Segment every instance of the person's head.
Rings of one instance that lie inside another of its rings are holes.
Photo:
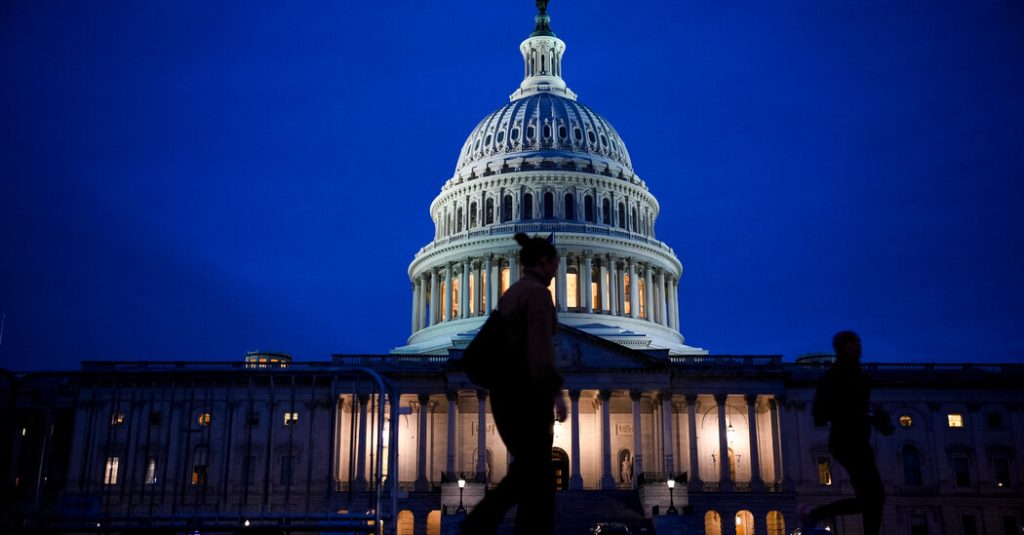
[[[513,237],[520,246],[520,261],[524,268],[550,280],[554,276],[558,263],[558,254],[556,248],[545,239],[537,237],[530,238],[526,233],[518,233]]]
[[[859,337],[855,332],[848,330],[838,332],[834,335],[832,344],[836,355],[837,362],[845,361],[848,362],[859,363],[861,355],[861,342]]]

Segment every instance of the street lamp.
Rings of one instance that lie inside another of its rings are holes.
[[[462,477],[460,477],[457,482],[460,494],[460,499],[459,504],[456,510],[456,513],[465,513],[466,509],[463,502],[463,494],[466,483],[466,480]]]
[[[667,481],[667,485],[670,493],[670,504],[667,510],[667,514],[677,514],[678,512],[674,506],[674,488],[676,483],[675,479],[670,477]]]

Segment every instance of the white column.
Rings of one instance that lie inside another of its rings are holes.
[[[501,265],[500,258],[493,258],[498,262],[492,262],[488,267],[488,275],[489,279],[488,286],[489,304],[488,306],[489,310],[496,310],[501,294],[500,283],[500,275]],[[488,255],[488,259],[491,260],[493,255]]]
[[[601,256],[596,259],[598,263],[598,310],[603,314],[609,303],[609,284],[607,280],[609,273],[607,267],[607,260],[605,256]]]
[[[643,470],[643,455],[642,432],[640,406],[640,401],[642,397],[642,392],[638,390],[630,390],[630,396],[632,403],[634,444],[633,442],[633,475],[631,485],[636,489],[639,477]]]
[[[427,273],[420,274],[420,282],[418,295],[419,299],[418,316],[418,326],[417,330],[424,329],[427,325],[427,319],[426,315],[427,305],[427,292],[429,285]]]
[[[730,491],[732,488],[732,483],[729,472],[728,444],[726,420],[727,416],[726,403],[727,405],[727,394],[716,394],[714,397],[717,406],[719,435],[719,467],[720,471],[719,480],[720,491]]]
[[[477,390],[478,406],[478,438],[476,472],[482,476],[486,476],[487,470],[487,456],[486,437],[487,433],[486,418],[486,405],[487,393],[484,389]]]
[[[618,286],[618,269],[615,263],[615,257],[609,254],[608,257],[608,297],[609,311],[612,316],[618,316]]]
[[[778,402],[774,397],[769,399],[769,403],[772,433],[771,442],[772,443],[774,483],[777,485],[783,481],[782,468],[782,456],[779,429],[779,421]]]
[[[664,466],[665,473],[671,476],[675,471],[672,439],[673,435],[672,430],[672,396],[670,392],[662,392],[661,396],[662,404],[662,420],[663,430],[662,434]]]
[[[470,296],[469,293],[469,259],[463,259],[461,267],[461,272],[459,292],[459,318],[468,318],[469,310],[468,304]]]
[[[630,317],[635,319],[639,317],[639,287],[636,270],[636,259],[630,258],[628,263],[630,287],[630,293],[629,297],[631,305],[630,306]]]
[[[652,322],[655,322],[654,298],[653,275],[651,266],[649,263],[644,267],[645,277],[645,319]]]
[[[664,270],[658,270],[658,279],[657,283],[659,291],[658,293],[657,316],[657,320],[661,325],[666,326],[668,325],[666,314],[666,283]]]
[[[580,270],[580,283],[583,284],[583,297],[584,303],[583,305],[585,312],[589,313],[593,312],[592,266],[592,253],[588,251],[584,251],[583,264]]]
[[[452,288],[453,272],[453,264],[449,263],[446,268],[445,281],[445,285],[443,310],[441,316],[441,321],[449,321],[451,318]]]
[[[423,491],[429,490],[430,486],[426,472],[427,450],[427,416],[429,404],[429,394],[419,394],[418,398],[419,406],[419,420],[417,432],[418,449],[417,456],[417,476],[415,484],[417,491]],[[391,447],[397,447],[396,444]]]
[[[448,404],[447,439],[446,462],[446,472],[449,477],[453,477],[455,470],[455,463],[457,443],[456,438],[457,407],[458,397],[457,391],[447,391],[446,396]]]
[[[559,263],[557,271],[556,293],[557,297],[557,311],[566,311],[567,295],[567,253],[563,252],[559,252]]]
[[[572,451],[571,456],[571,470],[569,487],[573,490],[579,490],[583,488],[583,483],[580,471],[580,467],[581,459],[579,409],[579,399],[581,394],[580,390],[570,390],[569,394],[571,406],[571,437],[572,443],[571,447]]]
[[[430,275],[430,287],[431,291],[429,299],[430,299],[430,320],[429,322],[431,326],[439,323],[441,302],[439,291],[439,275],[436,269],[432,268],[429,273]]]
[[[353,485],[353,490],[359,491],[365,489],[367,484],[366,475],[366,457],[367,435],[367,406],[369,398],[367,394],[358,394],[357,398],[359,405],[359,414],[358,445],[356,455],[356,476]]]
[[[473,261],[472,265],[473,267],[474,294],[473,298],[474,306],[474,314],[479,316],[484,314],[483,305],[484,301],[483,292],[482,262],[478,259]]]
[[[685,396],[687,408],[688,437],[689,447],[690,471],[689,476],[690,488],[697,490],[702,490],[702,484],[700,474],[698,456],[698,447],[696,429],[696,410],[697,394],[690,394]]]
[[[601,490],[615,489],[615,481],[612,476],[611,457],[610,422],[610,400],[612,392],[608,390],[602,390],[599,394],[602,423],[602,438],[601,442],[602,446],[602,474],[600,486]]]
[[[760,490],[763,486],[760,470],[756,412],[757,394],[749,394],[744,397],[747,407],[749,434],[750,463],[751,467],[751,485],[754,490]]]
[[[496,307],[496,303],[493,297],[494,293],[494,288],[492,274],[492,255],[488,253],[485,257],[483,278],[485,281],[485,301],[484,306],[487,311],[494,310]]]

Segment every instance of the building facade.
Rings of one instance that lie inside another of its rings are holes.
[[[680,330],[678,283],[684,269],[672,249],[654,237],[659,203],[635,172],[626,146],[609,122],[578,101],[561,76],[565,43],[554,34],[542,2],[533,33],[521,45],[525,78],[506,104],[484,118],[466,139],[453,174],[429,208],[436,227],[433,240],[417,252],[408,270],[413,288],[408,344],[382,355],[334,355],[330,361],[296,363],[281,355],[252,355],[240,362],[86,362],[74,373],[3,374],[0,391],[7,401],[2,438],[3,522],[7,531],[36,527],[85,532],[148,528],[175,531],[234,531],[271,526],[299,532],[383,531],[406,534],[438,534],[461,509],[469,509],[506,473],[510,459],[493,425],[487,393],[472,384],[452,365],[503,291],[520,276],[513,233],[552,235],[560,255],[560,267],[551,288],[561,324],[555,340],[558,365],[566,377],[567,421],[556,425],[551,467],[561,490],[559,501],[581,521],[620,520],[638,526],[678,509],[693,529],[712,535],[782,535],[796,528],[798,503],[817,505],[851,494],[848,476],[833,463],[827,448],[827,428],[815,427],[809,411],[816,383],[829,364],[827,358],[784,363],[779,356],[713,355],[686,344]],[[1020,534],[1024,509],[1023,473],[1017,445],[1024,443],[1024,366],[1004,364],[866,364],[875,384],[874,400],[898,420],[896,433],[873,443],[888,494],[882,531],[890,535]],[[859,517],[830,519],[830,529],[841,534],[860,532]]]

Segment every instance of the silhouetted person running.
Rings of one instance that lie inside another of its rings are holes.
[[[553,533],[555,484],[551,463],[554,418],[563,421],[567,410],[562,395],[563,378],[555,368],[553,337],[557,326],[557,318],[548,287],[558,266],[558,256],[554,245],[541,238],[531,238],[520,232],[514,236],[521,248],[520,259],[524,269],[521,279],[510,286],[500,300],[498,310],[510,331],[512,340],[508,366],[509,381],[490,390],[490,398],[493,417],[498,431],[512,457],[508,473],[498,486],[487,494],[461,525],[466,535],[493,535],[510,508],[518,503],[514,533],[519,534],[544,535]]]
[[[819,382],[813,405],[813,415],[816,426],[830,422],[829,449],[833,457],[848,472],[856,497],[841,500],[807,511],[805,505],[801,509],[801,518],[805,534],[820,521],[833,516],[863,513],[864,535],[877,535],[880,529],[885,493],[869,440],[873,424],[885,435],[892,434],[892,426],[883,410],[872,412],[870,406],[870,386],[868,376],[860,367],[861,343],[857,334],[851,331],[843,331],[836,334],[833,339],[836,361]]]

